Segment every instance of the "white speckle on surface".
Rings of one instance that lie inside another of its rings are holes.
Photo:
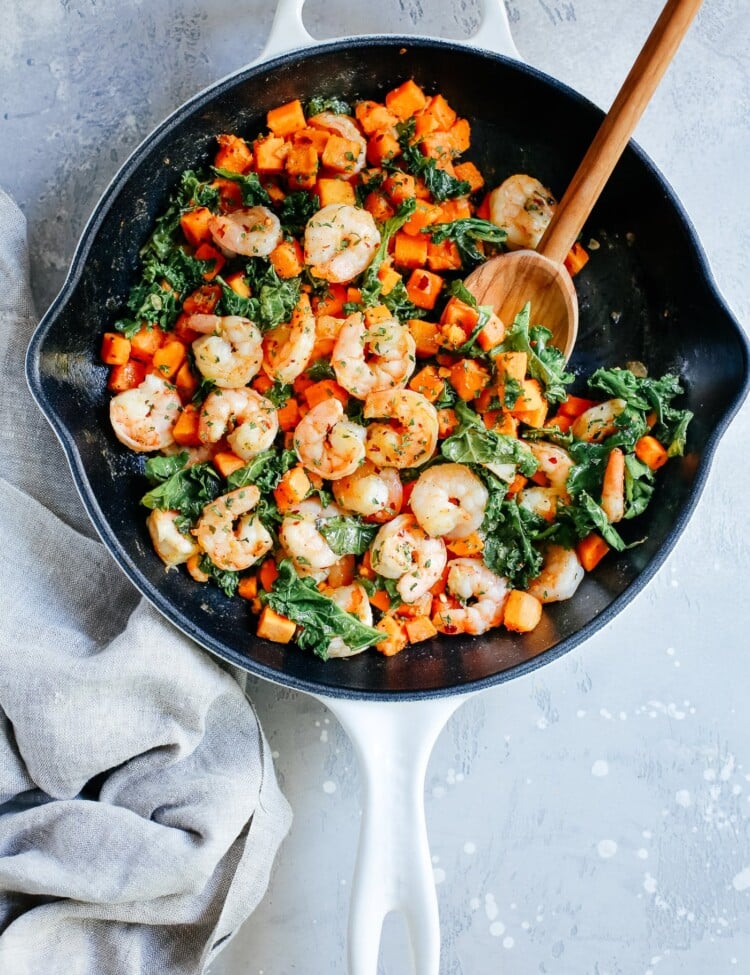
[[[481,902],[479,898],[475,897],[471,898],[469,904],[472,911],[475,911],[479,909],[481,905]]]
[[[733,755],[729,755],[723,765],[719,777],[723,781],[728,781],[731,777],[735,770],[735,760]]]
[[[714,768],[710,768],[703,771],[703,778],[707,781],[715,781],[716,777],[716,772]]]
[[[434,884],[438,885],[444,882],[446,878],[446,874],[444,869],[437,867],[433,870],[433,874]]]
[[[530,930],[531,924],[527,921],[523,921],[522,923],[521,921],[521,926],[522,930],[526,931]]]
[[[650,830],[644,830],[642,833],[642,837],[647,840],[651,839],[653,834]]]
[[[578,709],[576,713],[576,715],[579,719],[585,717],[586,713],[586,711],[582,709]]]
[[[336,792],[337,788],[336,783],[331,780],[328,780],[324,782],[322,787],[324,792],[327,794],[332,794]]]
[[[438,864],[440,861],[440,857],[437,855],[432,855],[431,860],[432,864]]]
[[[614,856],[617,852],[618,847],[616,842],[614,840],[606,839],[598,842],[597,847],[597,851],[600,857],[604,859],[608,859]]]
[[[320,741],[324,743],[328,743],[328,731],[324,729],[322,729],[320,735]]]
[[[675,802],[680,806],[684,808],[689,808],[692,804],[692,798],[689,791],[685,789],[681,789],[676,792],[675,797]]]
[[[655,878],[650,874],[646,872],[644,879],[643,886],[647,893],[655,893],[657,886]]]
[[[473,841],[468,841],[464,844],[463,851],[468,855],[473,855],[476,851],[476,845]]]
[[[499,912],[494,895],[491,893],[485,894],[485,912],[489,921],[494,921],[497,917]]]
[[[670,646],[666,648],[666,654],[672,657],[675,653],[675,648]]]
[[[502,943],[504,948],[511,949],[514,945],[514,940],[512,936],[508,936],[504,938]]]
[[[549,724],[548,720],[544,717],[540,717],[536,723],[537,728],[541,730],[545,730]]]
[[[612,716],[611,712],[605,708],[600,708],[600,716],[606,720],[611,720]]]
[[[435,798],[440,798],[444,797],[446,793],[446,788],[440,785],[438,785],[433,787],[432,792],[432,796]]]
[[[591,774],[595,777],[604,777],[608,775],[609,769],[607,761],[599,759],[594,762],[591,769]]]
[[[750,867],[744,867],[739,873],[735,875],[732,881],[732,885],[735,890],[739,892],[746,890],[750,888]]]
[[[648,850],[644,848],[640,848],[637,852],[637,857],[644,860],[648,858],[649,854]]]
[[[505,931],[505,925],[500,921],[495,921],[489,925],[489,930],[490,934],[494,937],[498,937],[502,935]]]

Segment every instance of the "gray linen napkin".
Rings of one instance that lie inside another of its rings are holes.
[[[276,782],[269,750],[254,713],[237,682],[140,599],[93,534],[73,486],[61,448],[27,391],[23,371],[24,355],[35,321],[29,290],[25,220],[12,202],[0,189],[0,974],[5,975],[193,975],[202,971],[263,896],[277,848],[289,828],[291,814]]]

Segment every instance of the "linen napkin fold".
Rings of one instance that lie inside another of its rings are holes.
[[[198,975],[262,898],[276,852],[289,827],[292,814],[277,784],[268,747],[253,710],[237,681],[170,625],[135,592],[92,531],[76,493],[61,448],[28,392],[24,377],[24,354],[36,321],[30,296],[25,221],[11,200],[0,189],[0,972],[4,975]]]

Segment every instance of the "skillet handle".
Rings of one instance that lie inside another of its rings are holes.
[[[305,0],[277,0],[276,10],[268,40],[258,60],[262,62],[288,51],[310,47],[317,42],[304,27],[302,15]],[[478,47],[519,60],[522,60],[513,40],[503,0],[482,0],[479,26],[472,37],[457,42],[472,47]]]
[[[441,730],[460,704],[467,699],[466,695],[402,703],[319,698],[337,717],[353,743],[363,781],[363,816],[350,904],[348,946],[349,975],[376,975],[383,920],[392,911],[403,912],[408,926],[416,975],[439,975],[440,933],[437,901],[424,814],[424,781],[429,756]]]

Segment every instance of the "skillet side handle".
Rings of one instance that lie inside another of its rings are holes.
[[[264,62],[276,56],[292,50],[308,48],[316,43],[315,39],[310,35],[304,26],[302,18],[302,10],[304,6],[305,0],[277,0],[277,6],[268,39],[264,48],[255,63]]]
[[[462,42],[468,46],[480,48],[521,61],[523,60],[514,42],[510,28],[504,0],[482,0],[479,26],[473,35]]]
[[[269,37],[258,62],[266,61],[275,56],[296,49],[303,49],[317,43],[303,25],[302,14],[305,0],[277,0],[277,6]],[[471,47],[478,47],[519,60],[522,60],[513,40],[505,7],[504,0],[482,0],[479,26],[472,37],[458,42]]]
[[[428,759],[439,734],[466,695],[415,702],[398,703],[319,698],[338,718],[353,743],[363,780],[363,816],[350,905],[348,945],[349,975],[376,975],[383,921],[391,911],[402,911],[409,928],[415,975],[439,975],[440,933],[437,899],[424,815],[424,783]]]

